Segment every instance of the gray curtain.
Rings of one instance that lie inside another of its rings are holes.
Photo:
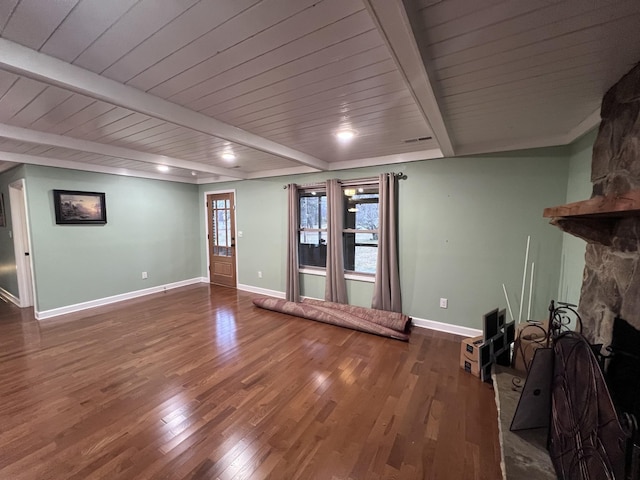
[[[338,303],[348,304],[347,296],[346,283],[344,276],[343,243],[343,228],[344,222],[343,215],[344,203],[342,188],[338,179],[332,179],[326,181],[328,222],[327,229],[327,260],[326,269],[325,300]]]
[[[397,232],[397,179],[395,174],[379,174],[379,226],[377,263],[372,304],[372,308],[389,311],[401,312],[402,308],[398,261]]]
[[[288,222],[287,263],[286,286],[286,300],[295,302],[299,302],[299,284],[298,261],[298,244],[299,216],[298,189],[296,184],[288,184]]]

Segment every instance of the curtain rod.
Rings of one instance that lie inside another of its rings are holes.
[[[378,183],[378,177],[369,177],[365,178],[344,180],[339,182],[342,184],[348,186],[358,184],[369,184]],[[319,182],[317,183],[298,185],[298,188],[302,189],[317,188],[325,187],[326,183],[324,182]],[[407,179],[407,175],[403,174],[403,172],[395,173],[394,171],[389,173],[395,176],[400,180],[404,180]],[[287,189],[288,185],[283,185],[283,189]]]

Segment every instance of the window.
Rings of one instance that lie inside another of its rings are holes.
[[[378,184],[373,185],[349,187],[343,188],[345,209],[344,216],[343,243],[344,263],[345,271],[375,274],[377,261],[378,239],[379,209],[379,201]]]
[[[326,192],[322,191],[307,191],[301,190],[299,194],[299,213],[300,217],[299,226],[299,266],[326,267],[327,225],[327,203]]]
[[[378,222],[379,190],[377,183],[370,185],[348,185],[343,188],[343,244],[344,266],[345,272],[356,273],[375,274],[377,258],[378,236]],[[326,268],[327,244],[327,200],[325,191],[315,190],[299,190],[299,243],[298,247],[300,267],[307,267]]]

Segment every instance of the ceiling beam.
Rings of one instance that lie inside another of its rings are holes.
[[[392,56],[414,98],[439,145],[440,149],[445,156],[454,156],[455,152],[451,141],[432,86],[432,82],[425,67],[408,18],[402,0],[364,0],[365,5],[389,49]]]
[[[328,170],[328,163],[320,159],[251,133],[234,126],[123,84],[4,39],[0,39],[0,68],[37,80],[85,95],[203,133],[211,135],[302,164],[322,170]]]
[[[207,164],[179,159],[101,143],[27,129],[4,124],[0,124],[0,136],[14,140],[76,150],[114,157],[132,160],[159,165],[166,165],[172,167],[208,173],[241,179],[247,178],[247,174],[236,169],[230,169],[208,165]]]

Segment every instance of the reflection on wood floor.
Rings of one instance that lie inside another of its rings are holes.
[[[500,475],[496,409],[492,389],[458,367],[459,337],[415,328],[409,344],[259,309],[251,305],[252,294],[202,284],[39,322],[34,320],[31,309],[21,310],[0,300],[0,479],[77,479],[313,479],[498,479]]]

